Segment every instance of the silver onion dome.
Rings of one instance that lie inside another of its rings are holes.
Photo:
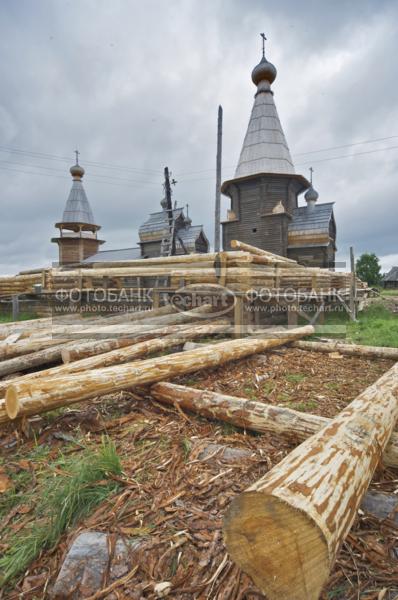
[[[309,189],[306,192],[304,196],[306,201],[309,202],[315,202],[318,200],[319,196],[318,192],[314,189],[312,185],[311,185]]]
[[[252,79],[253,83],[257,86],[261,81],[265,80],[272,84],[276,78],[277,72],[276,67],[271,63],[263,56],[261,60],[254,68],[252,72]]]
[[[70,168],[70,172],[73,178],[81,179],[84,176],[85,172],[84,168],[78,164],[75,164]]]

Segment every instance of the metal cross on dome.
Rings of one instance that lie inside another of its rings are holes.
[[[312,165],[309,169],[310,173],[310,182],[312,186],[313,177],[313,175],[314,169],[312,167]]]
[[[77,150],[74,151],[74,152],[76,156],[76,163],[78,166],[79,162],[78,164],[78,159],[80,152]]]
[[[264,33],[260,33],[260,35],[262,39],[262,54],[265,59],[265,42],[267,39]]]

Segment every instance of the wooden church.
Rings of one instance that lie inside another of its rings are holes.
[[[78,153],[76,150],[76,164],[69,168],[73,181],[61,221],[56,223],[55,227],[59,230],[59,236],[52,238],[52,242],[57,243],[59,250],[59,265],[63,266],[103,262],[112,262],[178,254],[203,253],[208,252],[210,246],[202,225],[192,225],[192,221],[185,210],[176,206],[172,207],[170,185],[161,203],[161,210],[150,214],[148,219],[139,227],[139,239],[138,246],[120,249],[104,250],[99,250],[100,245],[105,241],[98,239],[97,233],[101,227],[96,224],[82,181],[85,172],[83,167],[78,163]]]
[[[234,178],[223,183],[221,189],[222,193],[230,198],[231,206],[226,219],[222,224],[223,248],[227,251],[231,249],[231,240],[236,239],[283,256],[287,256],[305,265],[335,268],[336,226],[333,211],[334,202],[318,203],[318,194],[312,184],[312,168],[310,181],[296,172],[278,115],[271,86],[275,80],[277,72],[275,66],[265,58],[263,33],[263,53],[259,64],[252,70],[252,80],[256,88],[254,103]],[[185,210],[172,205],[170,183],[165,168],[165,197],[161,202],[161,210],[150,214],[148,219],[139,227],[139,246],[113,250],[98,250],[103,241],[98,238],[99,226],[95,222],[82,182],[84,170],[78,163],[78,153],[76,153],[76,163],[70,170],[73,180],[72,186],[61,221],[56,224],[60,235],[51,240],[59,245],[59,265],[127,260],[188,253],[208,252],[210,247],[202,225],[194,226]],[[299,206],[299,197],[303,192],[306,205]]]
[[[231,240],[237,239],[271,252],[294,259],[305,265],[334,268],[336,247],[336,226],[333,211],[333,202],[318,204],[318,194],[312,186],[312,176],[310,181],[296,172],[277,112],[271,87],[276,77],[276,67],[265,58],[263,37],[263,53],[260,63],[252,70],[252,80],[256,88],[254,103],[235,174],[233,179],[224,182],[221,189],[222,193],[230,198],[231,206],[226,220],[222,224],[224,250],[229,250]],[[306,206],[298,206],[298,197],[304,192]]]

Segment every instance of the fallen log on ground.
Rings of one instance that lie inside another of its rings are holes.
[[[346,344],[338,341],[326,342],[299,341],[293,343],[292,346],[303,350],[323,352],[338,352],[344,355],[360,356],[372,358],[378,358],[389,359],[398,361],[398,348],[388,347],[380,347],[352,344]]]
[[[219,319],[196,324],[189,324],[177,327],[168,327],[167,330],[168,335],[160,336],[153,336],[149,339],[135,343],[130,342],[126,347],[116,349],[76,361],[63,364],[49,369],[28,374],[16,379],[0,382],[0,394],[2,389],[1,384],[4,384],[6,390],[13,383],[31,380],[41,378],[57,377],[72,373],[106,367],[131,361],[155,353],[178,346],[183,345],[186,340],[215,335],[227,332],[230,326],[229,320],[224,319]]]
[[[59,344],[36,352],[34,352],[6,360],[0,362],[0,377],[10,374],[15,373],[33,368],[47,364],[60,362],[62,358],[62,351],[67,344],[63,343]]]
[[[148,339],[156,334],[156,328],[182,324],[192,322],[196,320],[207,318],[212,309],[210,305],[205,304],[186,312],[174,312],[171,314],[149,318],[139,325],[135,329],[131,329],[119,339],[115,337],[115,343],[112,349],[112,340],[95,340],[87,342],[86,340],[81,341],[67,347],[62,354],[62,360],[66,363],[102,353],[109,350],[129,345],[128,340],[132,343],[136,342],[141,336],[141,340]],[[109,331],[105,328],[101,328],[101,335]],[[114,333],[121,334],[121,332],[113,330]]]
[[[2,424],[10,422],[10,419],[7,413],[4,400],[1,400],[0,398],[0,424]]]
[[[141,324],[142,321],[149,322],[155,322],[156,319],[160,319],[177,313],[176,308],[170,304],[152,310],[130,311],[126,311],[110,317],[100,317],[83,319],[76,323],[71,322],[60,326],[56,321],[51,330],[52,335],[71,335],[75,333],[80,334],[105,330],[117,329],[124,326],[128,328],[135,324]]]
[[[167,336],[155,338],[135,344],[131,344],[126,348],[114,350],[100,355],[65,364],[42,371],[29,374],[21,377],[15,380],[0,382],[0,390],[5,392],[10,385],[15,381],[21,382],[44,377],[53,379],[56,386],[59,377],[68,374],[83,371],[94,368],[104,367],[130,361],[181,345],[188,339],[196,339],[205,336],[214,335],[225,332],[229,325],[229,321],[220,319],[219,320],[202,323],[199,325],[186,325],[177,332]],[[4,400],[0,400],[0,424],[10,420],[6,412]]]
[[[12,343],[4,342],[0,342],[0,361],[6,360],[48,348],[52,346],[59,345],[60,343],[67,342],[68,340],[45,338],[47,339],[35,339],[27,338],[20,341]]]
[[[6,407],[8,415],[12,418],[29,414],[34,414],[110,392],[114,392],[146,383],[151,383],[206,368],[218,366],[227,362],[240,359],[286,343],[292,339],[297,339],[311,334],[315,331],[311,325],[291,330],[288,338],[275,340],[271,339],[259,340],[251,338],[228,341],[210,345],[196,350],[101,369],[86,371],[59,377],[55,386],[53,378],[39,378],[31,381],[11,383],[6,392]]]
[[[388,493],[370,490],[365,495],[361,503],[360,508],[362,512],[369,514],[380,520],[390,519],[398,525],[398,496],[392,493]],[[255,453],[245,448],[237,446],[230,446],[211,443],[199,449],[199,454],[195,448],[193,450],[194,460],[199,460],[205,462],[213,462],[224,461],[228,463],[240,463],[256,457]],[[189,459],[192,460],[192,452]]]
[[[326,426],[295,449],[268,473],[233,500],[224,518],[224,540],[232,559],[247,573],[270,600],[317,600],[328,578],[339,548],[349,531],[381,455],[387,444],[398,417],[398,362],[376,382],[362,393]]]
[[[131,338],[118,338],[107,340],[102,340],[82,342],[79,346],[79,354],[86,358],[69,361],[68,356],[69,348],[73,349],[74,357],[77,357],[76,347],[74,343],[70,343],[71,345],[64,345],[61,349],[61,357],[66,359],[63,364],[23,375],[17,375],[6,380],[0,381],[0,398],[4,398],[7,388],[16,381],[20,382],[45,377],[49,377],[63,372],[67,373],[86,369],[80,368],[84,360],[101,355],[105,355],[115,350],[132,346],[136,346],[140,343],[158,338],[174,335],[174,337],[184,333],[187,329],[192,327],[194,323],[187,322],[151,330],[145,333],[137,334]],[[221,320],[211,320],[209,321],[201,321],[200,326],[219,324]],[[225,319],[225,325],[219,333],[228,333],[229,329],[229,322]],[[80,366],[76,368],[72,367],[75,363]],[[70,365],[70,369],[64,368]]]
[[[302,442],[325,427],[332,420],[328,418],[287,408],[218,393],[165,382],[160,382],[151,386],[150,391],[152,397],[159,402],[169,405],[177,405],[182,409],[191,411],[208,418],[223,421],[239,427],[260,433],[270,433],[283,436],[293,442]],[[383,463],[391,467],[398,468],[398,433],[392,433],[383,456]]]

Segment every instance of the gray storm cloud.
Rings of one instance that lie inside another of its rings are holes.
[[[0,5],[1,92],[0,103],[0,175],[2,184],[0,234],[0,273],[12,273],[25,268],[48,265],[57,255],[57,247],[49,242],[55,231],[53,225],[61,216],[71,184],[68,168],[73,161],[73,151],[78,145],[86,172],[84,185],[107,248],[135,246],[138,228],[149,212],[157,209],[162,195],[162,169],[167,164],[178,181],[174,197],[181,205],[189,203],[194,223],[203,223],[210,239],[213,233],[215,143],[217,108],[221,102],[224,109],[223,180],[232,176],[237,161],[255,92],[249,73],[260,57],[260,30],[268,36],[266,54],[279,70],[274,86],[275,100],[297,170],[306,175],[312,163],[320,201],[334,201],[338,233],[338,258],[345,259],[352,244],[357,252],[372,251],[382,257],[385,268],[398,261],[396,191],[398,187],[398,136],[398,89],[396,73],[398,6],[396,2],[308,2],[179,0],[138,2],[134,0],[74,0],[64,3],[41,0],[13,2],[9,0]],[[319,150],[378,138],[391,138],[380,142],[305,154]],[[103,164],[88,166],[86,160]],[[41,157],[24,151],[50,155]],[[56,159],[70,156],[70,161]]]

